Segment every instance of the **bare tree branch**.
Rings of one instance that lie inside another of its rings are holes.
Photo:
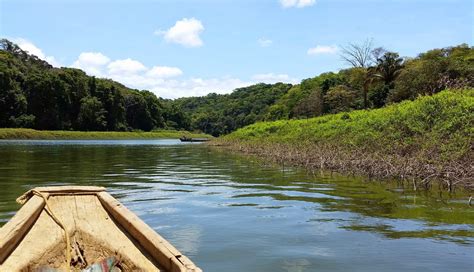
[[[372,39],[367,39],[366,41],[360,44],[351,43],[345,46],[341,46],[342,50],[341,51],[341,55],[342,59],[354,67],[358,67],[367,68],[374,62],[373,56],[373,44]]]

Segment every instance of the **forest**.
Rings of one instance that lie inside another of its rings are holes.
[[[371,40],[358,44],[350,44],[342,48],[341,55],[351,67],[337,72],[327,72],[312,78],[302,80],[300,84],[293,85],[284,83],[268,84],[261,83],[235,90],[231,93],[223,95],[212,93],[202,97],[189,97],[172,100],[160,98],[150,91],[132,89],[112,80],[88,76],[84,71],[73,68],[56,68],[35,56],[29,54],[4,38],[0,43],[0,127],[29,128],[40,130],[115,131],[148,131],[160,129],[169,129],[199,131],[216,136],[227,134],[240,128],[259,121],[309,118],[328,114],[362,109],[379,108],[406,100],[413,100],[421,95],[433,95],[445,89],[473,88],[474,84],[474,48],[466,44],[427,51],[413,58],[402,57],[397,53],[373,46]]]
[[[16,44],[4,39],[0,43],[0,127],[31,128],[39,130],[70,130],[93,131],[121,131],[140,130],[147,131],[163,128],[188,128],[189,126],[183,112],[148,91],[141,91],[128,88],[117,82],[107,79],[102,79],[89,76],[81,70],[72,68],[55,68],[46,62],[20,49]]]
[[[352,67],[335,73],[329,72],[304,80],[299,84],[293,86],[279,83],[274,85],[260,84],[236,90],[232,94],[224,95],[210,94],[204,97],[192,97],[178,99],[170,102],[189,116],[191,127],[216,136],[227,133],[256,121],[265,121],[309,118],[334,113],[363,109],[378,108],[405,100],[412,100],[421,95],[431,95],[446,89],[468,88],[474,86],[474,48],[464,44],[458,46],[431,50],[421,54],[414,58],[401,58],[397,52],[391,52],[379,47],[375,48],[370,40],[360,44],[351,44],[342,50],[342,55]]]

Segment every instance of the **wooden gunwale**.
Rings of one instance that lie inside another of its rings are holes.
[[[13,251],[34,224],[44,207],[45,203],[42,198],[37,196],[33,196],[15,215],[15,216],[0,229],[0,265],[4,262]]]

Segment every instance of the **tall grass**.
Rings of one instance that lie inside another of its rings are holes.
[[[318,152],[320,157],[331,157],[335,169],[339,163],[343,169],[367,171],[371,164],[384,165],[372,174],[379,176],[418,177],[424,179],[435,177],[451,184],[460,182],[472,184],[473,173],[474,99],[474,90],[451,91],[447,90],[432,96],[424,96],[417,99],[373,110],[363,110],[329,115],[303,120],[288,120],[256,123],[239,130],[218,140],[218,144],[234,145],[244,149],[251,147],[263,154],[275,153],[277,145],[282,151],[281,160],[296,160],[304,154],[306,164],[310,158],[321,166],[320,162],[326,158],[314,159],[318,155],[313,153]],[[291,150],[293,155],[286,154]],[[334,158],[335,153],[340,158]]]
[[[99,132],[77,131],[43,131],[30,129],[16,128],[0,128],[0,139],[146,139],[169,138],[179,138],[183,136],[195,138],[207,138],[212,136],[199,133],[193,133],[185,131],[165,130],[160,130],[148,132]]]

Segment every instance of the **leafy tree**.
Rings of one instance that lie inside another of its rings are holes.
[[[137,129],[146,131],[150,131],[153,127],[153,120],[151,115],[147,107],[147,104],[145,98],[137,92],[133,92],[125,96],[126,119],[128,124],[131,129]]]
[[[380,84],[378,86],[372,89],[369,93],[369,99],[374,107],[378,108],[382,107],[386,104],[387,98],[391,90],[388,85]]]
[[[380,84],[373,89],[369,92],[369,99],[375,107],[381,107],[386,104],[387,97],[390,92],[395,86],[395,81],[400,74],[403,68],[403,58],[399,57],[398,53],[390,52],[384,52],[382,56],[376,58],[376,67],[368,69],[371,70],[373,81],[371,81],[372,85],[377,79],[383,83],[383,85]]]
[[[308,117],[306,118],[318,116],[323,114],[324,107],[324,103],[322,90],[318,88],[313,91],[308,97],[302,100],[297,104],[293,110],[296,116],[303,117]]]
[[[163,115],[163,107],[161,103],[157,97],[152,93],[148,91],[142,91],[141,94],[145,100],[146,104],[146,107],[149,113],[153,123],[153,128],[163,128],[165,127],[165,123]]]
[[[400,74],[401,70],[403,67],[403,58],[399,57],[398,53],[391,52],[387,52],[381,57],[376,59],[376,66],[375,70],[374,77],[380,78],[390,89],[394,87],[394,82]]]
[[[357,95],[346,86],[342,85],[337,85],[339,86],[332,87],[327,93],[324,97],[324,99],[328,105],[330,109],[329,113],[335,113],[344,111],[348,111],[354,108],[356,96]]]
[[[447,88],[457,88],[470,87],[474,86],[474,51],[474,47],[469,47],[464,44],[459,46],[440,49],[435,49],[421,54],[416,58],[406,61],[404,69],[401,70],[400,74],[396,80],[394,90],[389,93],[388,102],[398,102],[407,99],[413,99],[419,95],[431,95]]]
[[[132,90],[115,81],[87,76],[82,70],[70,68],[54,68],[46,62],[20,49],[16,44],[4,39],[0,41],[0,127],[32,127],[37,129],[114,130],[140,129],[147,130],[166,127],[166,115],[173,116],[177,129],[189,128],[189,121],[179,119],[185,118],[186,114],[166,114],[167,109],[153,93],[145,91]],[[176,108],[176,112],[181,110]]]
[[[81,100],[81,105],[79,114],[78,119],[79,127],[83,130],[89,130],[100,131],[105,129],[107,125],[106,116],[105,118],[106,112],[102,104],[97,97],[86,97]]]
[[[282,95],[286,94],[291,87],[291,84],[276,83],[278,84],[264,84],[262,83],[243,88],[236,89],[232,94],[220,95],[213,93],[203,97],[196,97],[184,98],[166,102],[173,106],[178,110],[183,112],[184,116],[190,116],[191,123],[190,125],[191,129],[196,129],[217,136],[223,134],[229,133],[239,128],[266,118],[269,107],[275,103]],[[168,119],[173,119],[170,115]]]
[[[272,121],[277,120],[284,119],[288,118],[288,114],[287,107],[281,104],[274,104],[268,108],[267,112],[264,117],[264,120],[268,121]]]
[[[26,98],[19,89],[15,81],[12,80],[10,73],[6,72],[0,72],[0,126],[16,126],[14,120],[26,112]]]
[[[164,115],[163,115],[165,122],[165,127],[169,128],[178,129],[183,129],[187,130],[191,129],[191,121],[188,113],[187,113],[181,109],[178,105],[172,104],[171,105],[169,101],[165,101],[163,102],[168,103],[164,105]]]
[[[25,91],[28,102],[28,113],[36,116],[35,121],[34,128],[39,129],[47,129],[52,130],[61,129],[61,121],[59,105],[60,105],[61,94],[55,91],[56,84],[54,76],[49,73],[43,74],[33,74],[29,75],[24,83]]]
[[[90,93],[95,93],[96,97],[100,100],[104,108],[107,113],[106,117],[107,125],[107,130],[116,131],[126,130],[127,126],[126,115],[125,102],[125,98],[121,93],[117,86],[108,81],[100,81],[96,82],[94,80],[89,82],[89,86],[90,90],[95,89]]]
[[[368,108],[368,97],[369,87],[372,81],[374,73],[373,69],[370,68],[374,62],[374,56],[378,55],[383,49],[374,49],[373,45],[372,40],[369,39],[364,42],[359,44],[351,43],[346,46],[342,46],[341,56],[344,60],[355,68],[360,68],[361,71],[363,71],[363,78],[362,91],[364,104],[364,108]]]
[[[431,50],[411,59],[402,60],[396,52],[388,52],[381,48],[374,49],[370,40],[360,44],[353,44],[343,47],[342,56],[353,67],[336,72],[330,72],[302,80],[300,84],[257,84],[235,90],[231,93],[222,95],[214,93],[201,97],[191,97],[172,100],[160,99],[150,92],[130,89],[115,81],[87,76],[85,72],[71,68],[55,68],[37,57],[29,54],[10,41],[3,39],[0,43],[0,127],[32,127],[37,129],[98,130],[149,130],[161,128],[200,130],[216,136],[229,133],[237,129],[262,120],[273,120],[295,118],[307,118],[324,114],[370,107],[382,107],[386,104],[414,98],[420,95],[430,95],[446,88],[459,88],[474,87],[474,48],[464,44],[457,46]]]

